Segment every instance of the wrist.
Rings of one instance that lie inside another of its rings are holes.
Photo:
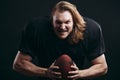
[[[49,78],[48,73],[48,69],[46,69],[44,74],[46,78]]]
[[[39,68],[36,72],[37,74],[35,75],[38,75],[40,77],[46,77],[47,79],[47,69],[45,68]]]
[[[83,75],[81,70],[79,70],[79,78],[82,79],[83,79],[83,76],[81,75]]]
[[[48,69],[44,69],[43,73],[43,77],[48,78]]]

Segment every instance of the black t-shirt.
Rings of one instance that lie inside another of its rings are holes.
[[[80,69],[84,68],[83,67],[84,61],[86,56],[89,59],[87,60],[92,60],[101,55],[105,52],[105,50],[103,38],[101,29],[99,24],[93,20],[88,18],[83,17],[86,22],[86,30],[84,34],[84,40],[79,41],[79,43],[73,45],[69,44],[66,40],[62,40],[58,38],[57,37],[54,33],[53,28],[53,26],[51,24],[49,19],[45,18],[39,18],[32,21],[26,25],[23,31],[22,36],[21,42],[20,44],[19,51],[20,51],[31,56],[33,59],[33,60],[37,58],[38,60],[38,66],[48,68],[60,55],[64,54],[68,54],[70,56]]]

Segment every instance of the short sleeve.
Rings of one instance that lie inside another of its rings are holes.
[[[34,35],[35,31],[34,33],[34,27],[32,26],[32,22],[31,22],[27,24],[26,24],[23,30],[22,31],[21,40],[18,50],[26,54],[28,54],[33,57],[34,49]]]
[[[91,19],[88,19],[87,22],[87,33],[88,37],[87,42],[88,40],[87,45],[87,49],[88,47],[87,52],[87,56],[89,60],[92,60],[101,55],[104,53],[105,53],[105,47],[103,37],[101,28],[99,24],[95,21]]]

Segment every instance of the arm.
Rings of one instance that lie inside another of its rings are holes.
[[[88,79],[97,77],[103,75],[107,73],[107,65],[104,54],[100,56],[91,61],[92,66],[87,69],[81,70],[78,69],[77,66],[72,66],[70,67],[77,70],[69,72],[71,74],[75,74],[73,75],[68,77],[71,78],[76,79],[80,78],[84,78],[82,79],[87,78]]]
[[[85,78],[89,79],[97,77],[103,75],[107,73],[107,64],[105,59],[105,55],[101,53],[104,53],[105,52],[105,48],[104,43],[102,32],[100,25],[95,21],[91,19],[87,18],[86,21],[87,25],[86,23],[87,28],[86,26],[87,29],[86,32],[87,30],[86,35],[88,36],[84,37],[87,39],[86,45],[85,43],[87,54],[86,52],[88,60],[90,61],[91,65],[89,68],[81,70],[80,71],[76,65],[75,66],[71,66],[71,69],[72,67],[75,71],[68,72],[73,75],[68,77],[71,78],[75,79],[82,78],[84,79]]]
[[[81,75],[78,75],[82,78],[93,78],[103,75],[107,73],[107,66],[104,54],[91,61],[92,66],[89,68],[84,70],[80,70],[79,73]]]
[[[46,68],[42,68],[35,65],[31,62],[32,58],[32,57],[19,51],[18,52],[14,61],[13,66],[13,70],[14,70],[23,74],[30,76],[36,76],[43,77],[47,77],[46,74],[47,69]]]

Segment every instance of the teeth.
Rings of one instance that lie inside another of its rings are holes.
[[[58,30],[58,32],[67,32],[67,30]]]

